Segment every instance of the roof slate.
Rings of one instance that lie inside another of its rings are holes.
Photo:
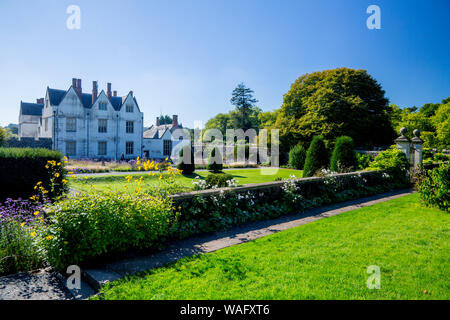
[[[44,106],[43,104],[29,103],[25,102],[21,102],[21,106],[20,111],[22,115],[29,115],[38,116],[42,116],[42,111]]]

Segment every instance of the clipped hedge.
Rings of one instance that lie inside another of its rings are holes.
[[[0,148],[0,201],[3,201],[7,198],[17,199],[18,198],[27,198],[35,194],[34,186],[40,181],[45,189],[50,191],[50,174],[46,166],[48,161],[54,161],[58,163],[62,163],[62,154],[56,151],[52,151],[47,149],[31,148]],[[59,176],[55,181],[55,188],[54,192],[50,192],[49,196],[53,198],[62,194],[65,190],[65,186],[62,182],[65,175],[65,171],[62,165],[58,169]]]
[[[357,168],[358,162],[354,148],[353,138],[346,136],[342,136],[337,138],[330,162],[330,167],[331,171],[338,172],[347,172],[352,171]]]
[[[208,185],[213,186],[219,188],[228,186],[228,184],[227,182],[233,179],[233,176],[228,174],[223,173],[220,173],[216,174],[211,174],[206,176],[205,180]]]
[[[223,170],[223,166],[222,159],[218,160],[220,161],[218,164],[214,158],[216,154],[216,150],[218,150],[218,148],[214,147],[211,151],[209,156],[208,159],[207,170],[212,172],[214,173],[218,173],[222,171]],[[221,152],[219,151],[218,151],[219,153]]]
[[[180,150],[179,154],[179,158],[177,168],[182,171],[182,175],[187,175],[191,174],[195,171],[194,152],[190,146],[185,146]],[[183,159],[185,151],[190,153],[190,163],[185,163],[184,158]]]
[[[304,167],[306,156],[306,151],[304,147],[300,145],[296,145],[290,150],[289,155],[289,167],[293,168],[294,169],[302,170]]]
[[[325,146],[323,136],[314,136],[310,145],[307,152],[306,157],[303,174],[303,177],[311,177],[319,170],[327,167],[329,163],[328,157],[328,153]]]

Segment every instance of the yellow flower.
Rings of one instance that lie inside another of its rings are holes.
[[[167,158],[166,156],[165,161],[168,161],[168,157]]]
[[[66,184],[68,181],[69,180],[63,179],[62,182],[64,184]]]
[[[76,176],[74,175],[70,176],[74,179],[76,179]]]
[[[55,177],[57,178],[61,175],[59,173],[55,173]]]
[[[84,176],[84,179],[88,179],[88,176]]]
[[[61,165],[60,161],[59,163],[57,163],[58,166],[62,166]]]
[[[39,215],[40,212],[39,211],[35,211],[34,214],[35,216]]]
[[[75,173],[71,171],[67,173],[70,175],[73,175]]]
[[[54,238],[52,237],[54,236],[50,235],[46,237],[46,240],[51,240]]]
[[[39,183],[38,181],[36,185],[41,185],[42,183],[42,181],[39,181]]]
[[[163,176],[161,174],[159,177],[159,180],[162,180]]]
[[[20,226],[23,227],[25,224],[25,222],[22,222]]]
[[[36,236],[36,232],[31,232],[30,235],[31,237],[35,237]]]

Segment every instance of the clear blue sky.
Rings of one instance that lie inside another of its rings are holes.
[[[220,112],[227,112],[232,108],[229,103],[231,91],[240,81],[252,88],[262,110],[272,110],[281,106],[283,97],[294,80],[304,73],[344,66],[365,69],[380,82],[391,102],[403,106],[420,106],[427,102],[438,102],[450,95],[450,0],[416,1],[317,1],[234,0],[126,1],[0,0],[0,37],[1,41],[0,60],[0,126],[18,122],[19,101],[32,101],[44,95],[46,86],[67,90],[73,77],[83,79],[83,91],[92,92],[92,80],[98,80],[100,89],[106,89],[107,81],[122,95],[133,89],[144,114],[144,123],[149,126],[159,114],[178,114],[181,123],[192,128],[194,120],[206,120]],[[381,30],[369,30],[366,26],[366,7],[376,3],[381,9]],[[66,29],[67,8],[71,3],[81,7],[81,30]]]

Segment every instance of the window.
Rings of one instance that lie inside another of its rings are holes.
[[[134,142],[130,141],[128,142],[126,142],[126,154],[133,154],[134,152]]]
[[[172,141],[170,140],[164,140],[163,143],[163,154],[164,156],[168,156],[171,155],[172,147]]]
[[[76,132],[76,118],[72,117],[67,117],[66,120],[66,132]]]
[[[48,118],[45,118],[45,131],[48,131]]]
[[[133,105],[131,104],[127,104],[126,107],[126,112],[132,113],[133,111]]]
[[[101,133],[106,133],[107,131],[107,119],[99,119],[98,122],[98,132]]]
[[[107,103],[105,102],[99,102],[99,110],[107,110]]]
[[[103,156],[107,154],[107,142],[105,141],[99,141],[98,144],[98,154],[99,156]]]
[[[134,122],[132,121],[126,121],[126,133],[134,133]]]
[[[66,155],[69,156],[76,156],[76,141],[66,141]]]

